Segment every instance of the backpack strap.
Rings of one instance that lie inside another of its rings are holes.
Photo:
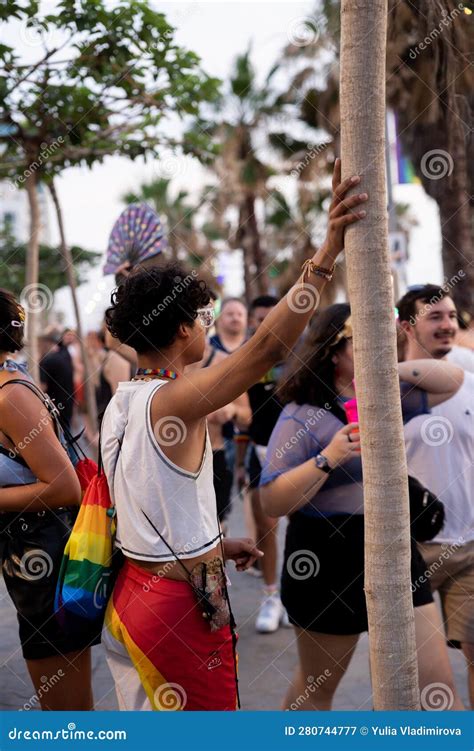
[[[39,398],[50,414],[55,424],[56,432],[59,434],[58,428],[62,428],[59,418],[59,411],[50,398],[40,389],[33,383],[25,379],[11,379],[0,386],[0,390],[11,384],[22,384],[35,394]]]
[[[10,449],[5,448],[4,446],[0,444],[0,453],[8,458],[13,461],[29,469],[28,465],[16,452],[16,450]]]

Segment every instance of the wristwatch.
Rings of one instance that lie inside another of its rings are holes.
[[[330,466],[327,457],[320,453],[315,456],[315,464],[317,468],[326,473],[329,474],[332,472],[332,468]]]

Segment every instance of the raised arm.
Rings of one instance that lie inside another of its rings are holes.
[[[452,363],[443,360],[427,359],[406,361],[398,364],[400,379],[416,386],[427,392],[428,398],[428,405],[432,407],[452,397],[462,385],[464,378],[464,370]]]
[[[9,436],[20,457],[24,459],[33,473],[38,479],[37,483],[4,488],[0,488],[0,511],[36,511],[68,505],[79,505],[81,497],[80,485],[69,457],[56,436],[49,416],[40,400],[24,386],[18,384],[4,385],[0,393],[0,422],[3,433]]]
[[[152,413],[154,420],[158,419],[164,414],[177,416],[187,423],[199,420],[208,414],[233,401],[259,379],[277,362],[283,360],[301,335],[317,307],[320,295],[326,283],[324,276],[312,272],[303,274],[289,292],[267,316],[253,337],[234,353],[216,365],[193,371],[169,385],[165,393],[158,391],[153,400]],[[341,182],[341,167],[339,159],[335,167],[333,179],[333,199],[330,207],[328,233],[324,244],[311,259],[314,264],[325,269],[331,269],[343,247],[344,228],[364,217],[366,212],[357,208],[367,199],[367,194],[357,194],[347,198],[348,191],[361,181],[359,177],[353,177]]]

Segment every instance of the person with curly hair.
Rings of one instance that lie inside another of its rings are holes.
[[[116,511],[116,543],[125,556],[106,614],[103,638],[121,709],[235,710],[238,702],[233,621],[228,598],[224,562],[233,558],[239,571],[248,568],[260,553],[251,540],[223,539],[217,517],[207,416],[229,404],[267,373],[291,349],[307,325],[323,287],[331,279],[336,258],[343,248],[344,228],[365,216],[359,205],[367,199],[367,194],[346,195],[361,179],[356,177],[342,181],[339,160],[335,167],[328,233],[323,246],[304,265],[304,270],[293,289],[271,311],[253,336],[228,357],[211,366],[185,372],[186,366],[203,359],[207,329],[214,319],[208,286],[177,264],[132,272],[112,295],[112,303],[106,312],[106,322],[111,334],[137,351],[138,369],[134,380],[120,384],[106,411],[103,419],[101,446],[105,472]]]
[[[10,292],[0,289],[0,540],[2,544],[2,571],[5,585],[17,611],[22,650],[36,693],[34,700],[45,710],[89,710],[93,708],[91,681],[90,646],[94,639],[86,633],[72,635],[64,630],[54,616],[54,596],[64,548],[71,531],[81,499],[80,485],[63,441],[60,427],[48,411],[44,397],[34,386],[25,368],[9,357],[23,348],[25,312]]]

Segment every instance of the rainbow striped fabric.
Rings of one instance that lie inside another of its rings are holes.
[[[112,561],[115,527],[114,512],[105,473],[98,473],[90,481],[84,495],[80,509],[71,534],[65,548],[56,591],[55,604],[55,611],[61,623],[70,622],[71,616],[88,621],[98,621],[103,619],[114,581]]]

